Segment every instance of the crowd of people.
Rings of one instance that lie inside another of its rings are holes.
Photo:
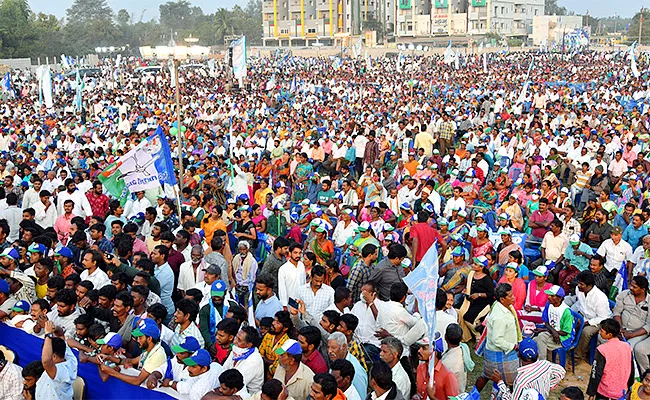
[[[648,285],[650,250],[650,166],[647,64],[638,62],[644,78],[634,78],[625,54],[600,52],[560,53],[523,52],[464,56],[456,67],[438,56],[346,59],[336,68],[327,58],[251,57],[244,86],[228,90],[224,64],[216,63],[180,71],[182,129],[175,129],[174,86],[168,72],[139,74],[140,59],[123,60],[119,74],[110,60],[104,61],[102,77],[84,78],[83,109],[74,108],[75,83],[57,76],[53,81],[54,106],[41,105],[36,77],[27,71],[12,71],[15,96],[0,101],[0,321],[43,339],[42,357],[19,366],[0,351],[0,399],[71,399],[79,363],[94,364],[106,385],[117,380],[188,399],[437,400],[477,398],[488,384],[493,399],[546,399],[565,376],[564,364],[573,350],[578,361],[592,364],[586,387],[566,386],[556,396],[562,399],[643,399],[650,396],[650,325]],[[114,199],[99,179],[106,167],[134,148],[160,126],[168,137],[175,165],[185,167],[178,186],[161,186]],[[403,277],[419,267],[432,245],[439,251],[435,334],[433,338]],[[183,135],[181,160],[177,159],[178,134]],[[11,350],[12,338],[2,337],[0,343]]]

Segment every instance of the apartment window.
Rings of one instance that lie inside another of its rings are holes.
[[[480,24],[480,29],[484,29],[484,24],[482,21]]]
[[[406,28],[407,31],[411,31],[413,30],[413,26],[412,22],[408,22]]]
[[[310,34],[314,34],[316,33],[316,29],[314,28],[308,28],[307,32]]]
[[[537,16],[538,14],[538,9],[535,9],[534,11],[534,15]]]
[[[498,13],[498,7],[495,6],[494,9],[494,11],[495,17]]]
[[[288,34],[289,32],[289,30],[287,29],[281,29],[280,32],[282,34]]]
[[[501,14],[505,14],[506,13],[505,9],[506,8],[502,6],[501,9]]]

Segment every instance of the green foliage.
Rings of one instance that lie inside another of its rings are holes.
[[[135,55],[139,46],[167,44],[171,37],[179,44],[190,35],[200,39],[198,44],[207,46],[224,45],[224,35],[246,35],[248,44],[261,44],[262,32],[262,0],[250,0],[245,9],[235,5],[231,11],[221,7],[213,14],[205,14],[201,8],[193,5],[187,0],[169,1],[159,6],[160,20],[142,21],[142,16],[134,16],[124,9],[114,12],[105,0],[76,0],[66,12],[66,20],[59,20],[54,16],[41,13],[34,13],[30,8],[27,0],[0,0],[0,57],[14,58],[19,57],[58,57],[63,54],[74,56],[82,56],[92,52],[97,47],[128,45]]]
[[[644,8],[633,17],[630,27],[627,32],[628,42],[631,43],[639,40],[639,27],[641,20],[641,15],[643,15],[643,25],[641,35],[641,40],[639,44],[646,44],[650,43],[650,9]]]
[[[545,0],[545,14],[548,15],[567,15],[567,10],[565,7],[559,6],[557,0]]]

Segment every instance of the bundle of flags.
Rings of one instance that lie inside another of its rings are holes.
[[[631,69],[632,73],[635,78],[639,78],[640,74],[638,70],[636,60],[635,53],[635,49],[637,42],[635,41],[629,48],[629,55],[631,63]]]
[[[11,76],[9,72],[7,72],[4,76],[0,82],[0,89],[2,93],[5,93],[12,97],[15,97],[15,92],[12,88],[11,83]]]

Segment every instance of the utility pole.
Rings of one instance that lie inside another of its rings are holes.
[[[641,7],[641,11],[639,17],[639,45],[641,45],[641,34],[643,31],[643,7]]]

